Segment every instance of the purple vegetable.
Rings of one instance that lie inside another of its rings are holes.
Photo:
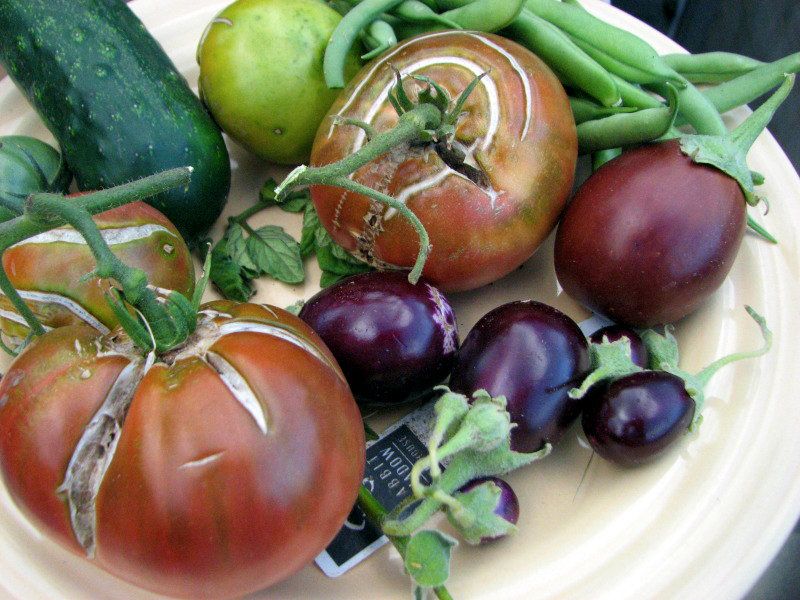
[[[493,482],[500,490],[500,499],[498,504],[494,511],[496,515],[515,525],[517,524],[519,516],[519,501],[513,489],[508,483],[501,479],[493,476],[476,478],[460,488],[459,492],[468,492],[480,485],[486,482]],[[481,538],[481,543],[487,543],[505,537],[502,535],[498,536]]]
[[[604,458],[624,466],[633,466],[646,462],[655,457],[686,432],[695,414],[695,400],[687,393],[683,379],[665,371],[642,371],[625,376],[610,382],[595,384],[586,397],[587,404],[582,414],[582,425],[588,440],[595,451]]]
[[[360,402],[385,404],[398,402],[421,395],[446,378],[452,367],[458,346],[457,326],[451,306],[439,290],[423,281],[415,285],[408,282],[406,274],[399,272],[370,272],[351,277],[321,291],[304,305],[299,316],[317,332],[337,359],[356,397]]]
[[[603,338],[607,338],[609,342],[613,342],[623,338],[628,338],[631,346],[631,359],[634,364],[644,369],[648,368],[649,356],[646,346],[636,331],[628,327],[620,325],[614,324],[601,328],[589,336],[589,341],[593,343],[598,344],[602,342]]]
[[[586,338],[573,320],[555,308],[534,301],[520,301],[503,305],[487,313],[469,333],[460,349],[450,382],[450,388],[469,396],[478,389],[486,389],[492,396],[505,395],[508,401],[508,410],[517,427],[512,430],[511,448],[525,452],[537,451],[545,442],[556,443],[579,414],[584,401],[569,399],[568,391],[579,384],[589,369],[590,363]]]

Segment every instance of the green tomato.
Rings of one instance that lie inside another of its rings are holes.
[[[342,16],[319,0],[238,0],[219,13],[208,26],[199,44],[197,59],[200,66],[199,82],[201,97],[219,125],[229,136],[260,157],[279,164],[294,164],[308,161],[316,130],[339,92],[327,88],[323,74],[323,57],[327,42]],[[348,59],[347,74],[352,77],[360,66],[357,54],[353,51]]]

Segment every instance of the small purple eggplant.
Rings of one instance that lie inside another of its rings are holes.
[[[538,450],[547,442],[555,444],[579,414],[583,403],[568,396],[569,390],[579,384],[590,368],[587,339],[573,320],[553,307],[534,301],[520,301],[502,305],[482,317],[464,340],[451,376],[450,388],[469,397],[477,390],[485,389],[493,396],[505,395],[511,419],[518,425],[511,432],[511,448],[518,451],[529,452]]]
[[[317,332],[337,359],[358,402],[373,404],[391,404],[423,395],[447,377],[453,365],[458,345],[457,327],[451,306],[440,291],[428,283],[420,282],[415,285],[408,282],[406,274],[399,272],[369,272],[345,279],[315,295],[303,307],[298,315]]]
[[[514,525],[517,524],[519,517],[519,501],[513,489],[508,483],[501,479],[493,476],[476,478],[463,486],[458,491],[463,493],[468,492],[480,485],[487,482],[493,482],[500,490],[500,498],[497,506],[493,513]],[[501,539],[504,535],[481,538],[480,543],[486,543]]]

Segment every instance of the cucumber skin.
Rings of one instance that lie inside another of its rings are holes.
[[[122,0],[0,0],[0,60],[20,90],[25,94],[57,141],[81,191],[108,187],[174,167],[191,165],[194,169],[190,185],[152,198],[147,202],[165,214],[188,240],[196,240],[215,222],[225,203],[230,185],[230,164],[226,147],[218,127],[156,41]]]

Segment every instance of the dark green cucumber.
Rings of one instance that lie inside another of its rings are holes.
[[[81,190],[108,187],[176,166],[190,165],[195,168],[190,186],[154,198],[149,202],[167,216],[188,239],[194,239],[210,227],[222,210],[230,187],[230,166],[227,151],[219,129],[161,48],[122,0],[0,0],[0,61],[34,107],[58,141],[66,161]]]

